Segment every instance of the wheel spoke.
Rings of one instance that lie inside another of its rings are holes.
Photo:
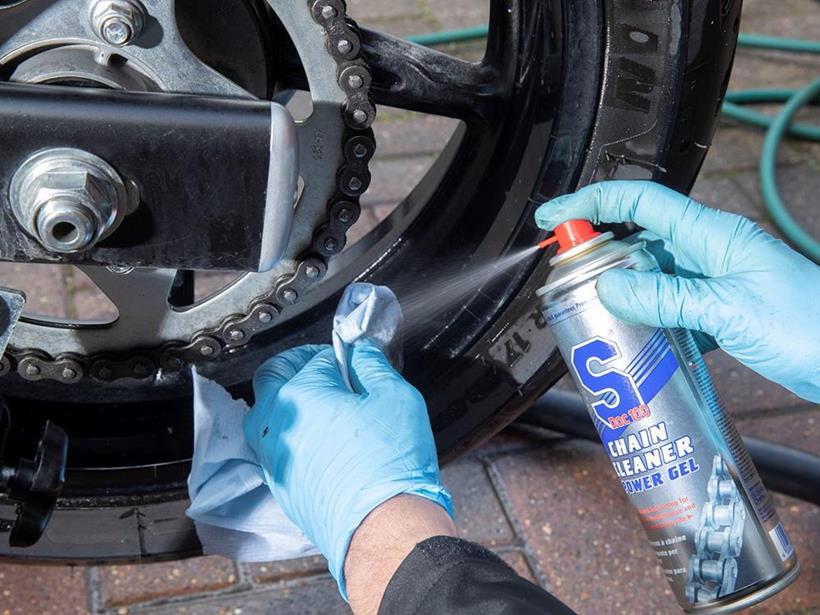
[[[120,62],[122,58],[144,67],[174,66],[174,70],[156,76],[159,81],[154,87],[171,92],[246,98],[253,97],[247,91],[200,60],[189,48],[181,34],[176,19],[176,0],[152,3],[149,22],[142,37],[151,44],[132,45],[122,48],[112,47],[91,34],[89,38],[98,49],[95,61],[100,65],[92,67],[98,82],[106,84],[112,72],[111,63]],[[0,57],[14,50],[37,45],[46,39],[63,40],[75,39],[81,29],[90,33],[92,27],[89,22],[87,0],[63,0],[49,3],[20,3],[0,11]],[[12,75],[12,80],[28,80]]]
[[[157,327],[167,316],[171,310],[168,300],[177,272],[173,269],[135,269],[127,273],[116,273],[105,267],[91,266],[81,266],[80,268],[114,304],[120,313],[116,326],[126,326],[130,328]]]
[[[374,80],[371,91],[377,105],[383,105],[470,121],[488,119],[497,100],[496,71],[488,65],[468,62],[420,45],[360,26],[360,32],[365,58],[373,70]]]
[[[138,57],[150,66],[175,66],[176,70],[170,72],[174,75],[187,75],[184,82],[163,84],[164,90],[233,97],[252,98],[252,95],[238,85],[203,62],[191,51],[181,34],[176,17],[176,4],[178,0],[172,0],[159,3],[152,7],[152,16],[162,27],[162,44],[139,49]],[[190,85],[191,76],[198,85],[192,92]]]

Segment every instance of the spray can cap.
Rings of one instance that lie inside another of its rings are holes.
[[[600,235],[600,233],[595,231],[590,222],[586,220],[570,220],[557,226],[554,230],[553,236],[539,243],[539,248],[544,249],[550,245],[557,242],[559,246],[558,254],[563,253],[591,239]]]

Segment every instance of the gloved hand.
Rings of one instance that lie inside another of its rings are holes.
[[[303,346],[286,351],[269,360],[259,368],[254,378],[255,404],[245,419],[245,437],[256,454],[274,496],[286,514],[328,559],[330,571],[338,583],[341,594],[347,599],[343,575],[345,558],[352,535],[369,512],[386,500],[403,493],[419,495],[438,503],[452,516],[451,497],[441,484],[435,445],[424,399],[390,364],[380,349],[369,340],[362,340],[353,347],[350,376],[357,393],[350,392],[343,382],[332,348],[325,346]]]
[[[634,222],[648,230],[638,236],[647,241],[647,248],[657,259],[664,274],[619,269],[607,271],[598,279],[597,288],[602,304],[619,319],[656,327],[685,328],[712,335],[723,350],[764,377],[778,383],[805,399],[820,403],[820,268],[745,218],[706,207],[657,183],[638,181],[609,181],[589,186],[574,194],[559,197],[541,206],[535,214],[537,225],[547,231],[570,219],[586,219],[596,223]]]

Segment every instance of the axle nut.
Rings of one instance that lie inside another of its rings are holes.
[[[27,159],[15,173],[11,181],[10,198],[12,209],[20,225],[48,251],[63,254],[74,253],[89,249],[97,242],[112,233],[132,207],[132,196],[119,174],[103,160],[85,151],[65,148],[40,151]]]
[[[90,245],[96,234],[96,226],[93,216],[81,202],[68,198],[59,198],[48,201],[39,208],[36,220],[36,233],[43,246],[52,252],[67,253],[80,251]]]

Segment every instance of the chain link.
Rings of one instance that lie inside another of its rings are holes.
[[[690,557],[686,590],[687,599],[693,604],[713,601],[726,596],[734,591],[738,573],[737,559],[740,555],[743,542],[743,534],[746,512],[739,490],[723,458],[719,455],[714,455],[713,468],[707,486],[708,501],[704,505],[701,513],[700,526],[694,536],[697,552]]]
[[[251,300],[248,313],[230,315],[216,329],[197,332],[189,342],[181,341],[171,342],[153,351],[140,350],[127,357],[104,355],[88,357],[65,355],[54,358],[40,351],[10,348],[0,360],[0,377],[14,371],[27,380],[34,381],[46,379],[72,385],[87,376],[99,382],[108,383],[127,378],[143,380],[154,377],[159,369],[172,372],[180,371],[190,365],[214,360],[227,351],[244,347],[255,336],[274,327],[283,309],[297,304],[310,288],[326,275],[328,259],[340,253],[346,245],[346,232],[360,217],[359,197],[368,189],[371,179],[369,164],[375,153],[376,143],[371,127],[376,117],[376,108],[370,95],[372,76],[368,66],[361,56],[361,45],[356,24],[347,15],[343,0],[308,0],[307,5],[314,19],[325,30],[327,50],[337,63],[337,83],[347,96],[341,112],[345,126],[341,145],[344,150],[344,161],[337,173],[336,192],[327,204],[327,219],[315,229],[311,251],[303,255],[293,273],[282,276],[273,286],[273,292]]]

